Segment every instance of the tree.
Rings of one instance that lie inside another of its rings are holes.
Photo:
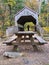
[[[13,0],[15,1],[11,0],[0,0],[0,20],[1,18],[0,22],[1,26],[0,24],[0,28],[4,29],[3,30],[12,25],[14,25],[14,17],[17,12],[18,11],[23,8],[23,6],[24,0]]]
[[[15,12],[16,13],[24,7],[24,0],[16,0]]]
[[[36,11],[38,11],[38,9],[39,3],[35,0],[30,0],[32,1],[29,0],[28,2],[28,0],[25,2],[26,6],[27,6]]]
[[[47,10],[46,11],[47,3],[46,5],[45,0],[43,0],[43,2],[41,4],[41,9],[40,13],[44,13],[45,12],[46,14]]]
[[[47,21],[48,23],[47,19],[48,15],[47,17],[48,13],[47,11],[48,7],[48,4],[45,3],[45,0],[43,0],[41,4],[41,8],[39,16],[39,22],[41,25],[42,26],[47,26]]]
[[[9,15],[10,21],[10,27],[12,24],[12,8],[16,5],[16,1],[10,0],[4,0],[3,3],[7,6],[8,4],[9,10],[9,14],[10,16]]]
[[[4,32],[4,28],[5,18],[5,10],[3,6],[5,5],[1,3],[0,4],[0,31],[3,30]],[[3,34],[4,34],[4,33],[3,32]]]
[[[12,0],[10,0],[11,2],[8,2],[9,0],[0,0],[0,31],[3,31],[3,35],[7,27],[10,26],[12,23],[11,22],[13,22],[11,21],[12,19],[11,19],[11,16],[12,16],[11,14],[13,13],[11,12],[12,11],[12,9],[14,7],[14,3],[12,2]],[[9,6],[9,3],[11,7],[11,11]],[[13,4],[13,5],[12,5]],[[10,24],[9,24],[10,23]]]

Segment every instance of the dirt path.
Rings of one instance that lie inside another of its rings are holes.
[[[21,46],[23,45],[19,46],[19,52],[23,52],[24,54],[24,56],[15,58],[7,58],[3,57],[3,53],[6,51],[12,51],[13,47],[14,46],[9,46],[3,45],[1,42],[0,44],[0,65],[48,65],[49,63],[49,44],[44,45],[42,46],[38,46],[38,51],[34,51],[32,46],[30,45],[25,46],[27,45],[25,45]]]

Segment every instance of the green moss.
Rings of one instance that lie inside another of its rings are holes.
[[[49,32],[49,27],[43,27],[43,29],[47,32]]]

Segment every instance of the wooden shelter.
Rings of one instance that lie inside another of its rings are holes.
[[[24,7],[23,9],[18,12],[15,16],[15,25],[18,26],[18,30],[21,31],[25,30],[24,29],[23,27],[26,22],[33,22],[36,26],[38,23],[38,13],[27,7]]]

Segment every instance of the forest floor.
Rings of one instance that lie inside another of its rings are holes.
[[[13,46],[7,46],[2,44],[2,42],[0,42],[0,65],[49,65],[49,43],[48,41],[48,44],[47,44],[40,46],[36,47],[38,48],[38,52],[37,50],[35,51],[34,51],[32,46],[30,45],[23,45],[19,46],[19,51],[17,52],[22,52],[24,55],[20,57],[14,58],[7,58],[3,56],[3,53],[6,51],[12,51],[13,50]]]

